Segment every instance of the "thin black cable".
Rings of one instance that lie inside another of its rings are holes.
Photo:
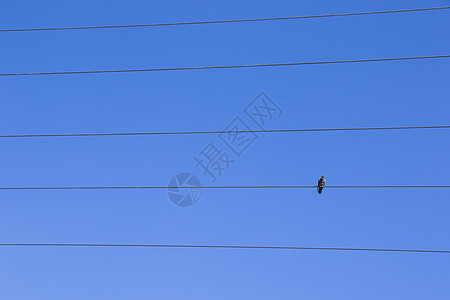
[[[413,12],[432,11],[449,9],[450,7],[434,7],[430,8],[405,9],[399,10],[376,11],[368,12],[345,13],[337,14],[311,15],[303,16],[281,17],[264,18],[246,19],[223,20],[207,21],[179,22],[169,23],[138,24],[124,25],[85,26],[73,27],[36,28],[8,29],[0,29],[0,32],[14,32],[37,31],[75,30],[96,29],[130,28],[147,27],[177,26],[214,24],[233,23],[254,22],[269,21],[291,20],[304,19],[321,18],[338,17],[349,16],[370,15],[383,14],[402,13]]]
[[[144,72],[176,71],[199,70],[224,69],[249,68],[266,67],[276,67],[293,66],[312,65],[335,64],[353,63],[376,62],[397,61],[416,60],[431,59],[450,58],[450,55],[434,55],[432,56],[399,57],[391,58],[361,59],[351,60],[323,61],[303,62],[281,63],[258,64],[238,65],[209,66],[187,67],[161,68],[133,69],[100,70],[80,71],[68,71],[46,72],[10,73],[0,73],[0,76],[19,76],[42,75],[64,75],[87,74],[117,73]]]
[[[220,131],[184,131],[162,132],[139,132],[117,133],[84,133],[62,134],[24,134],[0,135],[0,138],[22,138],[45,137],[79,137],[102,136],[129,136],[152,135],[176,135],[199,134],[210,134],[233,133],[282,133],[305,132],[316,132],[339,131],[365,131],[388,130],[406,130],[429,129],[450,129],[450,125],[434,125],[432,126],[408,126],[386,127],[365,127],[343,128],[327,128],[305,129],[280,129],[266,130]]]
[[[130,189],[302,189],[317,188],[316,184],[309,186],[304,185],[234,185],[230,186],[81,186],[39,187],[0,187],[0,190],[87,190]],[[450,188],[450,185],[357,185],[339,185],[334,186],[325,186],[325,189],[348,189],[371,188],[389,189],[396,188]]]
[[[11,246],[20,247],[118,247],[141,248],[197,248],[242,249],[278,250],[315,250],[338,251],[356,251],[379,252],[425,253],[446,254],[450,254],[450,250],[437,250],[415,249],[396,249],[374,248],[355,248],[333,247],[308,247],[286,246],[255,246],[233,245],[194,245],[172,244],[113,244],[81,243],[1,243],[1,247]]]

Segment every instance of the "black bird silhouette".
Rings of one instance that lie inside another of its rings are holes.
[[[318,183],[317,190],[319,194],[321,194],[325,184],[325,180],[323,175],[318,181]]]

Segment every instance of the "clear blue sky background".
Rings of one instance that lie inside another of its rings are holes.
[[[264,91],[284,109],[284,115],[270,124],[270,128],[300,128],[427,125],[449,125],[449,59],[434,60],[273,68],[122,74],[16,77],[0,77],[0,122],[1,134],[205,130],[222,130],[260,91]],[[0,191],[0,243],[165,243],[450,249],[450,195],[448,190],[326,190],[320,197],[312,190],[206,190],[197,205],[187,209],[176,208],[168,199],[165,190],[81,191]],[[193,249],[43,248],[0,248],[0,299],[450,299],[450,256],[431,254],[371,253],[300,251]],[[0,73],[269,63],[450,54],[450,11],[220,25],[79,31],[0,33]],[[322,174],[330,185],[450,184],[450,139],[447,130],[414,131],[265,134],[216,182],[221,185],[260,184],[315,184]],[[172,175],[184,171],[196,173],[205,185],[211,184],[194,165],[193,158],[213,139],[213,135],[76,138],[0,139],[0,186],[166,185]],[[41,27],[148,23],[323,14],[450,5],[450,1],[348,1],[249,1],[170,1],[30,0],[0,2],[0,28]]]

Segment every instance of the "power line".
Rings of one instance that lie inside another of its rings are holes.
[[[82,186],[38,187],[0,187],[0,190],[105,190],[112,189],[116,190],[121,189],[304,189],[317,188],[317,185],[242,185],[231,185],[229,186]],[[450,185],[337,185],[333,186],[325,186],[325,189],[374,189],[372,188],[381,189],[386,189],[429,188],[450,188]]]
[[[110,244],[82,243],[84,244],[78,243],[2,243],[0,246],[4,247],[8,246],[23,247],[116,247],[139,248],[199,248],[232,249],[249,249],[272,250],[313,250],[336,251],[354,251],[377,252],[391,252],[414,253],[421,253],[450,254],[450,250],[438,250],[416,249],[396,249],[374,248],[355,248],[333,247],[307,247],[285,246],[254,246],[232,245],[194,245],[172,244]]]
[[[173,26],[196,25],[216,24],[233,23],[253,22],[270,21],[292,20],[305,19],[320,18],[339,17],[350,16],[371,15],[384,14],[401,13],[414,12],[433,11],[450,9],[450,7],[433,7],[431,8],[421,8],[413,9],[393,10],[364,12],[348,13],[334,14],[312,15],[303,16],[281,17],[264,18],[244,19],[224,20],[202,21],[184,22],[164,23],[142,24],[120,25],[89,26],[69,27],[38,28],[6,29],[0,29],[0,32],[14,32],[37,31],[46,31],[69,30],[103,29],[124,28],[153,27]]]
[[[111,133],[84,133],[62,134],[24,134],[4,135],[0,135],[0,138],[23,138],[46,137],[79,137],[102,136],[129,136],[152,135],[182,135],[207,134],[236,133],[282,133],[305,132],[317,132],[340,131],[367,131],[390,130],[406,130],[429,129],[449,129],[450,125],[434,125],[432,126],[408,126],[386,127],[364,127],[342,128],[326,128],[304,129],[284,129],[262,130],[234,131],[183,131],[161,132],[145,132]]]
[[[264,67],[278,67],[293,66],[312,65],[335,64],[353,63],[374,62],[396,61],[417,60],[429,59],[450,58],[450,55],[435,55],[431,56],[400,57],[390,58],[363,59],[351,60],[322,61],[304,62],[279,63],[259,64],[235,65],[209,66],[185,67],[163,68],[131,69],[101,70],[75,71],[38,72],[18,73],[0,73],[0,76],[18,76],[41,75],[64,75],[87,74],[116,73],[146,72],[175,71],[200,70],[223,69],[251,68]]]

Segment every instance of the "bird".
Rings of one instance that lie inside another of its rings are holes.
[[[325,184],[325,180],[323,175],[318,181],[318,183],[317,190],[319,194],[321,194]]]

